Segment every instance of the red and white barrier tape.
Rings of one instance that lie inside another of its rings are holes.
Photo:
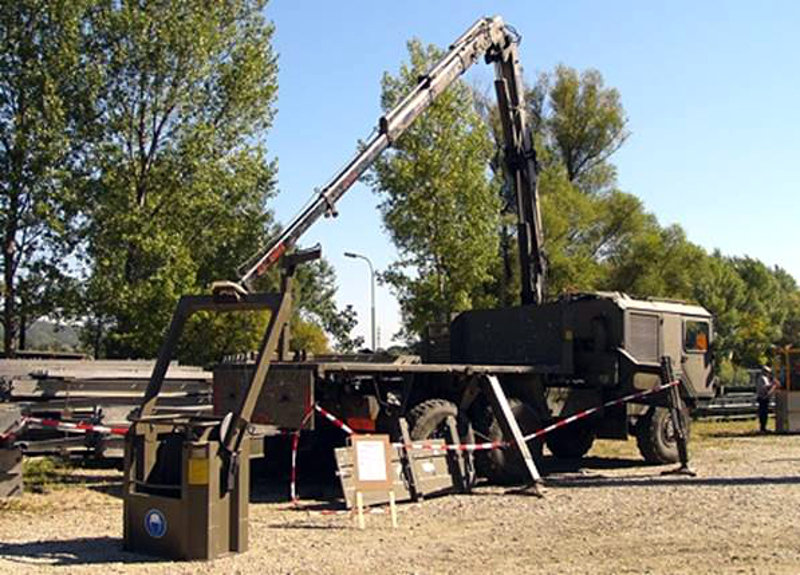
[[[659,392],[679,384],[679,381],[674,381],[669,383],[657,386],[649,390],[635,393],[613,400],[607,402],[601,405],[579,412],[525,436],[524,438],[525,442],[535,439],[562,427],[589,416],[605,408],[621,405],[630,401],[652,394]]]
[[[27,417],[23,419],[24,424],[40,427],[49,428],[53,428],[62,431],[76,433],[89,433],[91,432],[103,434],[119,435],[124,436],[128,431],[128,427],[114,427],[78,422],[69,422],[60,420],[41,418]]]
[[[473,444],[441,444],[421,443],[415,442],[407,444],[399,443],[391,444],[396,447],[404,447],[408,449],[428,450],[439,451],[452,451],[469,452],[491,450],[498,449],[506,446],[508,443],[501,441],[495,441]]]
[[[540,437],[598,412],[605,408],[621,405],[633,400],[662,391],[679,384],[679,380],[661,385],[648,390],[634,393],[606,402],[601,405],[581,411],[523,437],[526,442]],[[512,443],[501,441],[472,444],[433,444],[425,442],[413,442],[409,444],[396,443],[392,445],[415,449],[461,451],[478,451],[498,449],[508,447]],[[315,409],[323,415],[332,423],[350,435],[354,434],[353,430],[341,420],[319,406],[315,404]]]
[[[680,381],[674,381],[645,391],[634,393],[606,402],[601,405],[581,411],[523,437],[526,442],[540,437],[598,412],[605,408],[622,405],[630,401],[660,392],[674,386],[679,385]],[[507,448],[514,442],[494,441],[474,444],[433,444],[428,442],[394,443],[392,446],[423,450],[471,452]],[[290,493],[292,505],[296,505],[298,501],[296,490],[297,453],[300,434],[300,429],[292,432],[292,444]],[[356,433],[344,422],[317,404],[312,407],[331,423],[349,435]],[[300,428],[303,427],[312,412],[310,407],[302,421]]]
[[[314,408],[331,423],[342,430],[349,435],[353,435],[355,432],[343,421],[339,419],[323,408],[319,404],[314,404]]]
[[[296,504],[298,502],[298,498],[296,489],[297,469],[297,455],[301,430],[313,413],[313,407],[309,407],[304,415],[300,425],[297,430],[292,432],[291,466],[290,477],[290,499],[292,504]]]

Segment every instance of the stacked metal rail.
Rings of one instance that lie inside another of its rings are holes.
[[[121,428],[127,426],[127,415],[140,404],[154,365],[153,361],[107,360],[90,361],[80,360],[25,359],[15,360],[0,360],[0,401],[12,404],[19,408],[23,421],[27,422],[15,436],[15,441],[27,454],[54,453],[79,453],[95,457],[121,455],[121,436],[101,431],[107,427]],[[159,399],[156,411],[167,412],[203,413],[211,410],[211,373],[197,367],[172,364],[167,373],[164,392]],[[92,426],[103,426],[96,430]]]
[[[718,396],[706,404],[698,407],[694,410],[693,415],[700,418],[739,419],[756,418],[758,410],[758,405],[754,386],[738,386],[736,387],[726,387],[722,389]],[[770,411],[774,411],[774,397],[770,402]]]

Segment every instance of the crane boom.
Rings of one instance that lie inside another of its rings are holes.
[[[321,217],[335,212],[336,203],[367,169],[380,154],[402,135],[409,126],[455,81],[483,55],[488,62],[494,62],[496,77],[495,84],[505,140],[506,172],[516,192],[518,220],[518,236],[522,277],[522,303],[540,303],[543,299],[545,270],[537,192],[536,162],[532,136],[525,111],[521,69],[518,60],[518,35],[503,23],[502,17],[481,18],[452,44],[446,55],[424,76],[407,96],[379,120],[378,131],[344,167],[318,192],[316,196],[269,245],[242,267],[239,285],[243,287],[266,272]]]

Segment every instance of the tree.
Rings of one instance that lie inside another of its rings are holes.
[[[374,191],[382,197],[380,207],[384,224],[402,256],[382,277],[398,294],[406,337],[423,333],[426,324],[433,322],[448,322],[452,313],[471,308],[477,291],[489,278],[489,270],[497,251],[497,234],[499,207],[498,191],[487,176],[487,167],[493,151],[487,127],[476,112],[471,90],[459,80],[439,97],[396,143],[394,149],[376,162],[370,180]],[[409,62],[402,65],[397,75],[384,74],[382,85],[382,107],[388,111],[417,83],[418,77],[443,55],[437,48],[413,40],[408,43]]]
[[[552,77],[552,86],[547,90],[550,112],[542,121],[547,145],[555,152],[560,162],[565,168],[568,180],[587,192],[606,188],[615,181],[615,168],[608,163],[608,158],[622,146],[629,134],[626,128],[627,120],[617,90],[605,87],[602,75],[596,70],[587,70],[580,74],[574,69],[559,64]],[[545,77],[541,82],[551,81]],[[545,92],[540,88],[539,93]]]
[[[37,316],[56,313],[59,303],[53,292],[64,287],[64,266],[58,264],[70,251],[74,238],[71,233],[75,212],[75,197],[70,175],[79,169],[77,152],[87,141],[78,136],[87,111],[85,103],[91,98],[97,78],[92,60],[80,57],[83,50],[81,29],[86,3],[79,1],[21,0],[3,3],[0,13],[0,226],[2,230],[3,308],[4,350],[7,355],[13,355],[18,334],[24,346],[24,330]]]
[[[615,190],[616,169],[608,160],[628,137],[626,116],[617,90],[606,87],[599,72],[590,69],[582,73],[562,65],[550,73],[540,74],[533,86],[526,90],[525,97],[529,121],[534,134],[540,168],[539,191],[541,196],[545,249],[549,264],[548,293],[550,297],[565,291],[599,289],[607,282],[608,270],[602,261],[642,226],[646,217],[640,202],[635,197]],[[501,167],[504,145],[497,107],[486,96],[477,95],[478,110],[491,127],[496,149],[491,165],[501,193],[502,213],[498,230],[501,261],[493,264],[493,280],[486,285],[487,296],[502,305],[511,305],[519,301],[518,260],[515,223],[516,204],[513,189],[503,178]]]
[[[99,139],[86,160],[92,168],[84,187],[85,261],[90,271],[85,292],[85,304],[96,341],[109,355],[131,357],[154,355],[179,295],[203,290],[215,279],[235,276],[235,267],[275,228],[265,204],[274,193],[275,163],[268,160],[262,139],[272,123],[276,90],[277,60],[271,46],[273,27],[264,17],[264,0],[231,0],[211,3],[199,1],[149,3],[101,2],[84,26],[98,48],[96,57],[102,66],[105,90],[92,102]]]
[[[723,257],[719,251],[715,251],[707,258],[704,266],[696,268],[699,272],[696,276],[693,288],[693,299],[710,311],[714,317],[715,345],[716,357],[718,361],[729,358],[733,353],[737,345],[738,334],[743,321],[742,309],[746,300],[746,285],[729,260]]]
[[[729,260],[733,268],[742,280],[746,289],[741,307],[742,318],[733,346],[734,358],[736,362],[753,368],[767,360],[768,350],[772,344],[782,343],[784,323],[789,315],[789,304],[790,294],[797,292],[794,283],[782,270],[769,268],[761,261],[747,257],[734,257]]]
[[[321,345],[321,336],[328,334],[332,337],[336,350],[345,353],[353,353],[365,343],[362,336],[353,337],[351,333],[357,324],[356,313],[350,305],[341,310],[335,304],[336,278],[333,268],[326,260],[322,259],[298,268],[294,290],[294,297],[298,309],[295,324],[301,326],[301,333],[306,335],[305,341],[301,339],[297,333],[293,333],[293,345],[295,349],[303,349],[316,353],[327,351],[328,345],[327,336],[325,340],[325,345]],[[303,342],[308,340],[309,346]]]

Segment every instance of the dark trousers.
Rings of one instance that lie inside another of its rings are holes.
[[[758,413],[760,428],[761,431],[766,431],[769,409],[769,398],[757,398],[758,406]]]

